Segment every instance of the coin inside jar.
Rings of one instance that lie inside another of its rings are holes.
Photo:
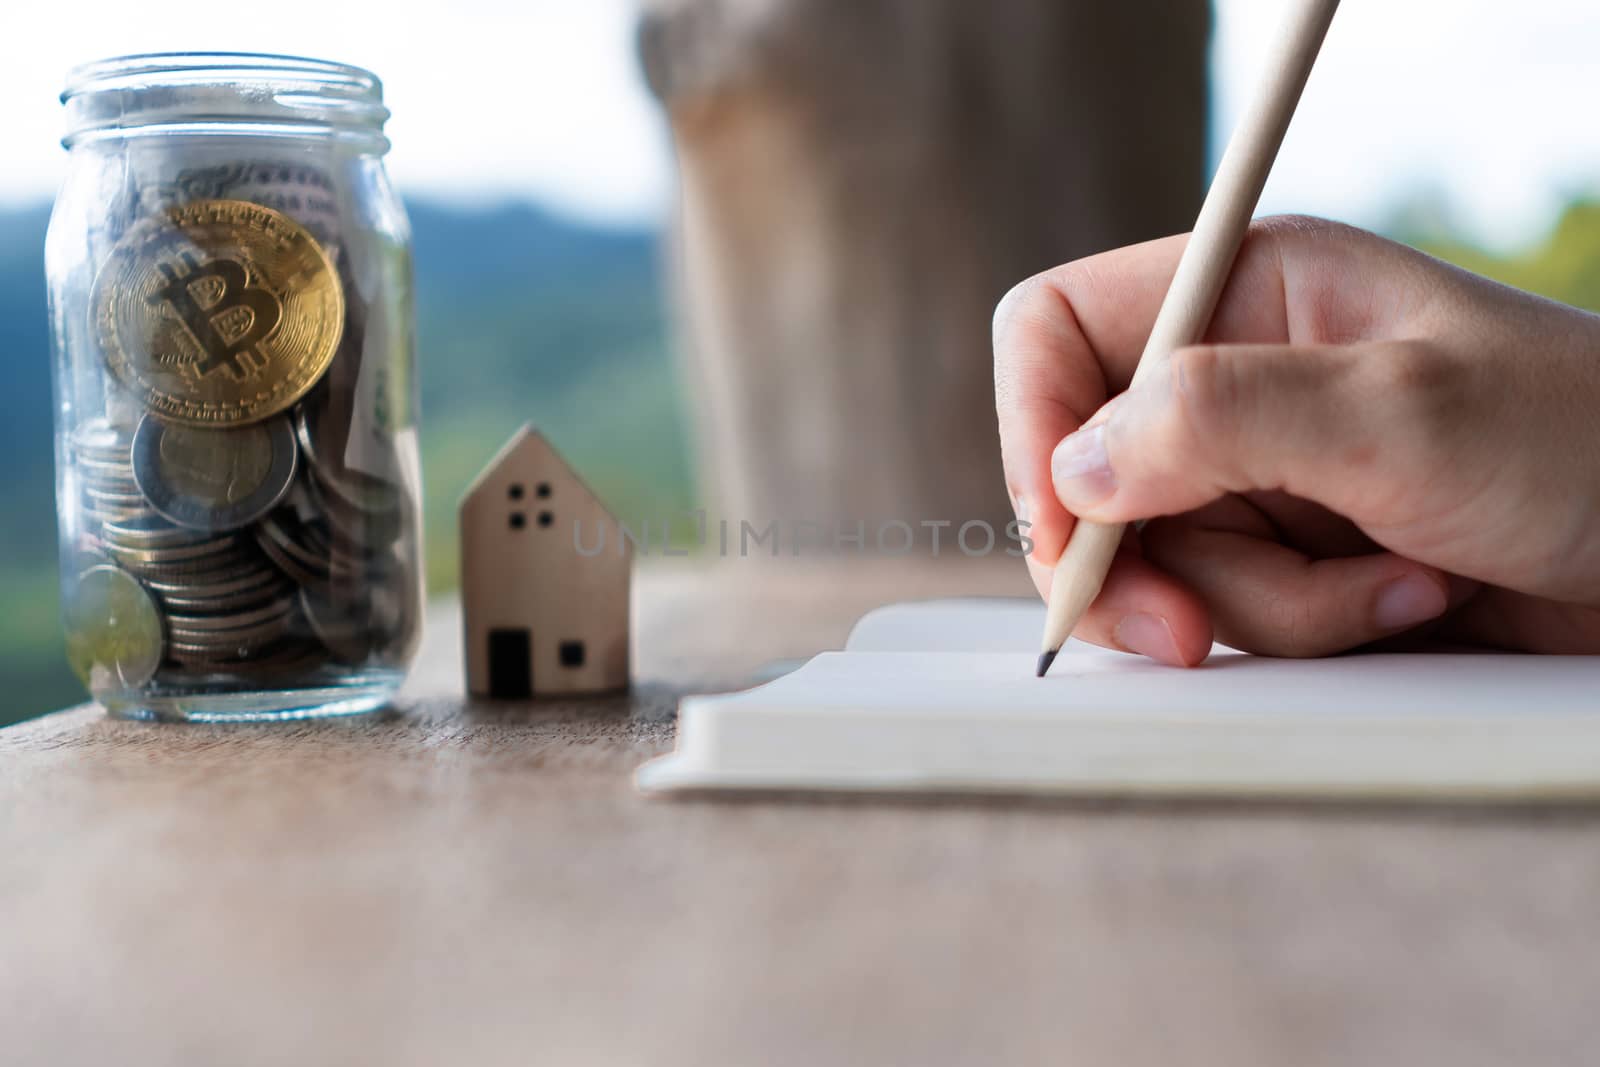
[[[124,516],[108,520],[102,524],[102,535],[107,542],[120,548],[129,550],[182,548],[202,544],[207,540],[206,533],[172,525],[160,516],[148,512],[141,515]]]
[[[96,326],[107,367],[146,409],[170,421],[199,426],[239,426],[262,420],[290,407],[319,380],[335,356],[344,323],[343,289],[331,258],[306,229],[276,210],[245,201],[215,199],[189,202],[137,223],[119,241],[96,279],[93,296]]]
[[[275,593],[288,587],[283,576],[263,558],[260,566],[237,566],[206,572],[147,578],[145,583],[168,610],[225,611],[239,603]]]
[[[341,601],[318,593],[308,586],[300,591],[300,606],[309,627],[318,640],[340,661],[349,664],[361,663],[371,655],[380,637],[368,620],[370,605],[361,601]]]
[[[353,411],[349,399],[340,397],[329,389],[313,391],[298,408],[295,418],[297,435],[314,474],[327,489],[353,507],[366,511],[384,512],[397,511],[400,505],[400,490],[390,483],[349,466],[345,458],[346,447],[351,435]]]
[[[329,579],[331,570],[331,547],[325,530],[321,525],[302,521],[292,512],[281,510],[262,520],[256,528],[257,544],[281,570],[301,586],[325,584]]]
[[[285,635],[291,627],[292,600],[285,600],[231,616],[170,616],[167,621],[167,631],[173,655],[210,653],[214,658],[243,657]]]
[[[201,429],[167,423],[149,414],[141,422],[132,442],[133,477],[150,506],[170,521],[191,529],[218,532],[247,526],[269,512],[282,500],[294,482],[298,450],[293,424],[283,415],[260,423],[229,429]]]
[[[162,619],[151,596],[132,575],[114,565],[102,564],[91,567],[80,574],[63,606],[69,663],[82,681],[96,694],[137,688],[152,679],[163,657],[164,643]]]
[[[225,534],[194,543],[157,547],[140,547],[121,543],[107,538],[103,543],[105,550],[124,565],[135,571],[155,570],[164,566],[180,566],[190,569],[198,569],[200,560],[209,562],[218,558],[235,544],[233,535]]]
[[[118,465],[125,467],[129,461],[130,437],[104,418],[91,420],[71,436],[70,446],[80,459]]]

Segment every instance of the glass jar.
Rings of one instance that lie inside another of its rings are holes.
[[[415,421],[412,273],[407,219],[383,167],[385,110],[378,78],[356,67],[280,56],[175,54],[122,57],[77,68],[66,86],[69,168],[49,225],[46,254],[53,342],[61,590],[69,658],[93,696],[115,716],[168,720],[258,720],[362,712],[384,705],[400,685],[419,640],[422,606],[420,483]]]

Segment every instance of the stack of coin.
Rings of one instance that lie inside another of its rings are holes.
[[[131,438],[101,419],[86,423],[70,441],[72,467],[77,472],[82,494],[82,511],[88,522],[98,523],[147,510],[134,478],[131,461]]]
[[[300,586],[299,604],[310,631],[340,662],[357,663],[395,644],[406,627],[402,598],[394,590],[406,587],[399,542],[404,525],[402,514],[403,495],[396,485],[349,467],[345,460],[349,429],[349,403],[320,386],[295,411],[296,435],[305,464],[303,474],[285,506],[261,522],[255,533],[260,548]]]
[[[323,248],[290,219],[256,204],[218,200],[188,204],[125,235],[97,283],[97,323],[117,389],[132,400],[133,415],[87,422],[70,439],[71,460],[81,495],[82,547],[90,556],[67,599],[76,665],[117,688],[310,685],[326,667],[401,660],[415,628],[415,574],[407,570],[407,494],[394,482],[348,465],[346,455],[362,347],[358,316],[345,320],[346,285]]]
[[[327,662],[360,664],[395,647],[410,622],[399,541],[402,529],[399,489],[375,479],[360,481],[365,507],[337,494],[311,464],[289,464],[290,477],[268,490],[253,482],[227,481],[235,495],[200,496],[195,487],[204,483],[178,453],[163,460],[160,448],[140,447],[150,435],[163,435],[146,420],[131,440],[101,423],[92,424],[75,439],[87,547],[107,560],[91,569],[123,571],[143,590],[160,616],[160,680],[174,684],[225,673],[250,676],[304,674]],[[240,468],[274,470],[274,464],[253,462],[236,442],[225,452]],[[294,456],[301,450],[296,434],[287,435]],[[227,437],[226,431],[195,431],[200,434]]]

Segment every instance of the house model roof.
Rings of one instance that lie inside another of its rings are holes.
[[[464,507],[485,492],[488,486],[506,464],[517,458],[554,464],[557,473],[563,475],[610,516],[615,517],[603,500],[539,430],[530,422],[523,424],[491,459],[468,486],[461,498],[460,506]]]
[[[635,548],[606,506],[544,436],[527,423],[513,435],[466,490],[459,506],[463,619],[468,691],[476,696],[511,699],[618,691],[628,686],[630,576]]]

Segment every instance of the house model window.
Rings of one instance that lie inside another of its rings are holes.
[[[619,535],[614,517],[546,439],[529,425],[513,436],[468,489],[459,506],[461,563],[467,690],[473,697],[520,699],[617,691],[628,687],[629,595],[632,549]],[[587,555],[577,552],[579,532],[585,545],[594,546],[602,528],[606,532],[601,552]]]

